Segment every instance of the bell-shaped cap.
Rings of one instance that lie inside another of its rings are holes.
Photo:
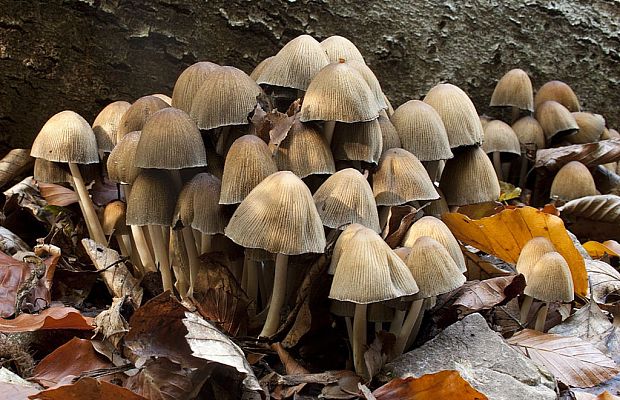
[[[308,35],[300,35],[287,43],[262,70],[256,81],[259,84],[265,84],[302,90],[306,90],[314,76],[324,67],[330,63],[326,54],[318,41]]]
[[[296,118],[286,137],[281,143],[274,157],[278,169],[291,171],[301,178],[311,175],[318,174],[332,174],[336,171],[333,157],[330,148],[321,132],[311,123],[303,123],[297,118]]]
[[[579,129],[574,117],[563,105],[555,101],[547,101],[536,107],[535,117],[540,124],[547,140],[548,141],[555,137],[561,137],[573,134]]]
[[[416,240],[405,260],[406,264],[413,276],[419,288],[419,292],[414,297],[418,299],[423,299],[449,292],[461,286],[465,283],[465,277],[445,247],[434,239],[428,236],[422,236]]]
[[[148,118],[153,114],[158,111],[169,106],[166,102],[156,96],[148,95],[149,96],[144,96],[135,101],[124,114],[120,121],[117,133],[117,144],[121,140],[123,136],[130,132],[137,131],[141,131]]]
[[[131,104],[125,101],[117,101],[107,105],[107,106],[102,109],[93,122],[92,128],[96,138],[99,150],[105,152],[111,152],[117,142],[117,135],[121,120],[126,111],[130,108]]]
[[[464,272],[467,270],[464,256],[456,239],[448,227],[440,219],[430,216],[425,216],[416,222],[410,227],[402,241],[403,247],[413,247],[414,244],[420,237],[427,236],[431,237],[444,246],[456,264],[460,272]]]
[[[171,97],[165,94],[161,93],[154,93],[152,95],[162,100],[168,104],[170,107],[172,103],[172,101]]]
[[[278,170],[266,143],[254,135],[245,135],[234,141],[227,154],[223,172],[221,193],[219,203],[222,204],[235,204],[239,203],[264,179],[274,173]]]
[[[447,132],[441,117],[434,108],[424,102],[417,100],[410,100],[397,108],[391,118],[393,124],[397,131],[401,141],[402,147],[413,154],[421,161],[432,161],[449,159],[453,157],[450,147]]]
[[[536,263],[541,259],[544,254],[556,251],[551,241],[545,237],[534,237],[527,242],[522,248],[517,261],[516,267],[516,271],[524,275],[527,281],[529,273]]]
[[[378,118],[380,107],[376,101],[373,93],[364,78],[356,69],[344,61],[327,65],[314,77],[305,94],[301,110],[300,118],[302,122],[315,120],[348,122],[346,123],[369,121]]]
[[[480,147],[476,146],[455,153],[455,157],[447,161],[443,171],[440,183],[440,188],[445,195],[447,204],[452,205],[459,206],[497,200],[500,194],[500,189],[499,182],[491,161]]]
[[[379,221],[377,207],[370,185],[364,176],[358,170],[348,168],[339,171],[328,178],[318,189],[314,195],[314,200],[323,224],[329,228],[340,229],[345,229],[348,224],[358,223],[380,233]]]
[[[348,39],[341,36],[334,35],[327,38],[320,43],[321,46],[327,55],[330,63],[335,63],[342,59],[349,61],[357,60],[358,61],[364,62],[364,58],[358,48]]]
[[[326,245],[323,227],[309,189],[296,175],[289,171],[280,171],[271,175],[258,184],[247,196],[238,207],[225,230],[225,234],[236,243],[246,248],[260,248],[272,253],[293,255],[307,253],[322,253]]]
[[[535,96],[534,100],[535,110],[543,103],[550,100],[555,101],[561,104],[571,112],[576,112],[580,111],[580,105],[577,97],[570,86],[561,81],[555,80],[546,83],[539,89]]]
[[[566,261],[559,253],[554,251],[544,254],[539,260],[530,270],[526,278],[527,284],[524,290],[524,294],[545,302],[570,302],[574,300],[574,289],[573,282],[570,270]]]
[[[606,136],[608,136],[601,139],[620,139],[620,134],[616,129],[610,128],[608,130],[607,128]],[[605,136],[605,133],[602,135]]]
[[[438,199],[439,195],[426,170],[418,159],[411,153],[403,149],[394,148],[385,152],[380,159],[378,169],[373,176],[373,191],[377,205],[382,206],[402,205],[410,201],[419,200],[431,200]]]
[[[381,156],[383,146],[381,128],[377,119],[365,122],[349,123],[336,122],[334,129],[331,146],[334,160],[343,160],[362,161],[376,164]]]
[[[216,177],[208,173],[199,173],[186,183],[180,193],[177,201],[175,215],[175,225],[178,221],[182,226],[194,228],[204,234],[212,235],[220,233],[224,233],[224,229],[228,221],[224,208],[219,202],[221,186],[221,181]]]
[[[113,181],[128,184],[132,184],[139,174],[141,169],[135,166],[134,160],[135,158],[141,134],[141,132],[139,131],[127,133],[117,144],[107,159],[107,164],[108,178]]]
[[[384,95],[379,82],[376,76],[372,70],[368,66],[364,61],[352,60],[348,60],[347,63],[351,66],[355,68],[361,75],[369,86],[372,92],[379,107],[384,110],[388,108]]]
[[[493,120],[487,124],[484,130],[484,135],[483,150],[487,153],[497,152],[508,153],[517,155],[521,155],[520,144],[518,138],[513,130],[511,126],[499,120]]]
[[[143,169],[134,182],[127,203],[126,219],[128,225],[155,225],[170,226],[172,225],[178,191],[175,185],[170,172],[167,170]]]
[[[207,164],[205,150],[201,135],[196,125],[184,111],[172,107],[168,107],[153,114],[146,122],[141,133],[138,146],[139,150],[135,156],[135,166],[142,168],[179,169],[204,166]]]
[[[56,114],[49,119],[44,125],[35,139],[32,145],[31,152],[32,157],[44,159],[48,161],[68,163],[87,164],[99,163],[99,159],[96,139],[93,131],[87,121],[77,113],[67,110]]]
[[[526,72],[520,69],[512,69],[505,74],[498,82],[491,97],[490,106],[509,106],[518,108],[522,110],[534,111],[534,102],[532,85],[529,77]]]
[[[513,123],[512,128],[521,144],[525,145],[534,143],[537,149],[541,149],[545,148],[545,136],[542,128],[537,120],[530,116],[524,116]]]
[[[116,200],[107,204],[104,209],[101,224],[105,235],[120,234],[129,234],[130,232],[129,228],[126,223],[126,206],[124,202]]]
[[[261,61],[252,71],[249,76],[255,81],[259,78],[261,73],[274,58],[276,56],[270,56]]]
[[[440,116],[444,124],[451,148],[472,145],[481,144],[483,140],[483,131],[478,114],[472,101],[464,91],[455,85],[449,84],[438,84],[429,91],[423,101],[432,106]]]
[[[562,167],[555,176],[552,183],[550,193],[551,198],[557,198],[563,201],[568,201],[583,197],[597,194],[593,177],[589,170],[585,165],[578,161],[571,161]]]
[[[66,164],[53,162],[40,158],[35,158],[33,176],[35,180],[46,183],[62,183],[73,182],[72,176],[68,168],[65,168]]]
[[[602,115],[588,112],[573,112],[572,114],[579,128],[576,134],[567,137],[568,141],[575,144],[580,144],[596,142],[600,140],[605,129],[605,120]]]
[[[378,120],[381,131],[382,139],[382,151],[383,153],[388,150],[394,148],[401,148],[401,143],[400,138],[396,129],[388,117],[385,110],[381,110]]]
[[[171,105],[176,108],[184,111],[189,114],[196,94],[200,88],[208,78],[211,73],[221,67],[217,64],[206,61],[202,61],[193,64],[186,68],[178,77],[173,90],[171,102]]]
[[[332,259],[332,264],[336,263],[334,267],[335,273],[328,298],[360,304],[365,304],[394,299],[400,297],[413,295],[418,292],[418,287],[406,265],[375,231],[364,227],[360,228],[353,224],[347,228],[355,231],[350,235],[346,235],[346,229],[336,243],[334,251],[338,250],[342,256],[336,260]]]

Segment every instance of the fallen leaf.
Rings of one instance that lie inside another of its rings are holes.
[[[25,262],[19,261],[1,252],[0,253],[0,317],[9,317],[15,313],[17,294],[20,285],[30,276],[30,267]]]
[[[29,396],[35,394],[39,392],[39,390],[31,386],[26,386],[15,384],[0,382],[0,398],[4,399],[17,400],[25,400],[29,399]]]
[[[65,207],[78,202],[79,198],[77,194],[74,191],[63,186],[51,183],[44,183],[39,181],[37,184],[39,188],[41,196],[44,198],[49,205]]]
[[[281,143],[286,137],[295,120],[296,114],[289,116],[274,109],[266,115],[265,119],[270,123],[269,138],[269,147],[272,151],[274,155]]]
[[[97,176],[94,183],[90,189],[90,193],[92,198],[93,203],[99,206],[103,206],[115,200],[119,200],[119,191],[117,183],[109,180],[105,177]]]
[[[19,332],[29,332],[46,329],[64,329],[87,330],[92,330],[93,318],[82,316],[79,311],[71,307],[52,305],[51,307],[44,310],[38,314],[21,314],[12,320],[0,319],[0,332],[10,333]]]
[[[119,348],[119,344],[123,337],[129,330],[129,325],[121,314],[121,308],[125,301],[125,297],[115,297],[109,309],[103,311],[96,316],[94,320],[95,331],[95,335],[101,333],[104,339],[109,341],[115,348]]]
[[[500,181],[500,195],[498,201],[500,202],[504,202],[515,199],[519,198],[522,192],[521,188],[515,186],[511,184],[506,182]]]
[[[355,374],[351,370],[349,375],[341,377],[334,383],[329,383],[324,386],[321,392],[321,397],[327,399],[337,399],[342,400],[358,398],[357,394],[358,386],[361,382],[361,377]]]
[[[620,139],[611,139],[591,143],[537,150],[534,168],[544,168],[553,172],[558,170],[570,161],[579,161],[588,168],[603,164],[614,162],[620,160]]]
[[[125,383],[125,387],[138,394],[150,400],[166,400],[189,399],[194,398],[207,377],[205,376],[195,382],[192,379],[192,370],[186,369],[164,357],[155,359],[151,359],[147,361],[137,374],[130,377]]]
[[[271,345],[272,349],[276,351],[281,362],[284,366],[287,375],[306,374],[311,373],[306,369],[285,350],[281,343],[275,343]]]
[[[30,247],[18,236],[9,230],[4,227],[0,226],[0,252],[3,252],[8,255],[11,256],[20,251],[24,251],[25,252],[30,251]]]
[[[589,241],[585,243],[584,242],[583,246],[591,257],[598,259],[603,257],[606,255],[614,256],[615,257],[619,257],[620,255],[613,250],[608,247],[604,244],[596,241]]]
[[[620,294],[620,273],[610,265],[600,260],[586,260],[586,268],[592,289],[591,297],[596,303],[603,304],[607,302],[606,298],[611,294]]]
[[[457,371],[447,370],[431,374],[427,374],[417,378],[410,377],[405,379],[398,378],[391,381],[377,389],[373,393],[377,400],[425,400],[448,399],[471,400],[486,400],[487,397],[473,388],[468,382],[463,379]]]
[[[567,232],[561,219],[531,207],[521,207],[523,208],[507,209],[495,215],[477,220],[473,220],[466,216],[458,213],[448,213],[443,215],[442,219],[450,229],[457,239],[487,253],[492,254],[507,262],[516,263],[521,250],[526,243],[534,237],[540,236],[549,238],[557,250],[566,260],[571,271],[576,295],[586,296],[588,279],[583,258],[575,247]]]
[[[576,400],[620,400],[620,397],[615,396],[611,395],[608,391],[603,391],[603,392],[597,395],[588,393],[580,392],[573,392],[574,395]]]
[[[309,297],[306,297],[303,303],[297,313],[295,321],[285,337],[282,341],[283,345],[288,348],[294,347],[304,335],[310,331],[312,324],[312,313],[310,307],[310,302]]]
[[[502,211],[508,207],[496,201],[488,201],[490,202],[485,202],[468,205],[461,206],[457,209],[459,213],[467,216],[472,219],[478,219],[491,216],[496,214]]]
[[[88,377],[79,379],[76,383],[61,386],[45,390],[33,395],[29,396],[29,399],[36,400],[149,400],[125,388],[120,387],[104,381],[100,381]]]
[[[482,310],[490,309],[498,305],[506,304],[510,300],[516,297],[523,292],[526,284],[524,276],[521,274],[502,277],[498,277],[485,280],[478,282],[464,288],[461,294],[453,304],[458,310],[459,315],[462,316]]]
[[[0,161],[0,187],[3,187],[7,184],[27,171],[33,166],[34,158],[30,156],[30,149],[11,149]]]
[[[392,353],[396,338],[394,334],[382,331],[377,333],[374,340],[365,352],[363,356],[370,380],[379,373],[388,359],[388,355]]]
[[[569,337],[553,334],[548,334],[528,329],[526,329],[509,338],[507,342],[537,363],[544,365],[556,378],[571,387],[591,387],[611,379],[620,372],[614,361],[606,356],[592,344],[576,337]]]
[[[470,251],[463,246],[460,247],[465,258],[467,270],[465,274],[468,280],[484,280],[486,279],[510,275],[510,272],[500,269],[490,262],[483,259],[475,253]]]
[[[384,237],[387,244],[393,249],[400,246],[404,237],[411,226],[417,219],[422,218],[418,214],[416,208],[406,205],[401,206],[391,206],[389,212],[389,218],[382,236]]]
[[[594,221],[599,221],[613,223],[620,223],[620,196],[612,195],[593,195],[579,198],[568,202],[559,208],[562,218],[568,218],[573,221],[580,217]]]

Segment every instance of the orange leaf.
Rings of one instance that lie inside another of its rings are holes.
[[[584,242],[583,246],[590,256],[597,259],[601,258],[607,254],[608,255],[618,257],[619,255],[613,250],[604,244],[599,242],[593,241],[589,241],[585,243]]]
[[[486,400],[487,397],[473,388],[468,382],[463,379],[457,371],[449,370],[439,372],[432,374],[427,374],[417,378],[410,377],[405,379],[396,378],[374,391],[373,394],[377,400],[425,400],[448,399],[471,400]]]
[[[540,236],[549,238],[557,250],[566,260],[570,268],[576,294],[585,296],[587,292],[587,275],[583,258],[575,247],[567,232],[563,222],[560,218],[531,207],[521,207],[523,208],[507,209],[490,217],[473,220],[466,216],[458,213],[447,213],[442,216],[443,220],[450,229],[456,238],[485,252],[493,255],[507,262],[516,263],[522,247],[532,238]]]
[[[12,320],[0,319],[0,332],[10,333],[19,332],[29,332],[44,329],[62,329],[93,330],[92,318],[82,316],[79,311],[71,307],[57,306],[53,306],[37,314],[21,314]]]
[[[65,385],[45,390],[33,395],[29,396],[29,399],[36,400],[147,400],[147,399],[127,389],[105,382],[96,380],[92,378],[82,378],[73,384]]]

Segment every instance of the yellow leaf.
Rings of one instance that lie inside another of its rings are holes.
[[[509,183],[504,182],[500,180],[500,185],[501,193],[499,199],[500,202],[504,202],[510,200],[515,199],[520,197],[522,191],[521,188],[515,186]]]
[[[583,246],[590,256],[597,259],[601,258],[607,254],[611,256],[619,257],[619,255],[613,250],[608,247],[604,244],[596,241],[589,241],[585,243],[584,242]]]

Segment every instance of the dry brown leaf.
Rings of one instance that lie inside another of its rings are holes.
[[[580,392],[574,392],[575,398],[577,400],[620,400],[620,397],[615,396],[611,394],[607,391],[603,391],[603,392],[597,395],[588,393]]]
[[[266,115],[265,119],[270,123],[269,136],[269,147],[274,155],[281,143],[286,137],[295,120],[296,115],[289,116],[274,109]]]
[[[30,275],[31,270],[28,264],[17,260],[1,252],[0,253],[0,317],[8,317],[14,314],[16,307],[17,293],[20,286]]]
[[[578,161],[590,168],[602,164],[614,162],[620,160],[620,139],[612,139],[608,140],[603,140],[598,142],[538,150],[536,154],[535,168],[544,168],[553,172],[558,170],[570,161]]]
[[[37,394],[29,396],[29,399],[36,400],[149,400],[129,390],[104,381],[99,381],[95,379],[86,377],[80,379],[76,382],[72,384],[64,385],[42,391]]]
[[[611,379],[620,372],[614,361],[606,356],[592,344],[576,337],[568,337],[552,334],[547,334],[533,330],[526,329],[509,338],[507,342],[537,363],[544,365],[557,379],[572,387],[591,387]]]
[[[401,206],[391,206],[389,212],[389,217],[388,222],[384,230],[382,235],[385,239],[386,243],[393,249],[399,246],[410,227],[417,219],[422,218],[416,214],[418,214],[416,208],[406,205]]]
[[[599,260],[586,260],[586,268],[589,278],[592,290],[591,297],[594,301],[600,304],[603,304],[607,302],[606,297],[612,294],[620,295],[620,273],[607,263]]]
[[[201,379],[192,380],[192,374],[191,370],[182,368],[179,364],[174,363],[166,358],[149,359],[138,373],[130,377],[126,382],[124,386],[134,392],[150,400],[168,400],[187,399],[194,398],[197,392],[200,388],[206,376]]]
[[[90,193],[92,198],[93,203],[99,206],[104,206],[113,201],[119,199],[119,193],[118,184],[109,180],[105,177],[98,176],[90,189]]]
[[[372,392],[377,400],[429,400],[448,399],[471,400],[486,400],[487,397],[473,388],[468,382],[463,379],[457,371],[447,370],[431,374],[427,374],[417,378],[410,377],[405,379],[398,378],[391,381]]]
[[[576,295],[586,296],[588,279],[583,258],[575,247],[567,232],[561,219],[531,207],[523,207],[514,209],[507,209],[495,215],[477,220],[473,220],[466,216],[458,213],[445,213],[442,218],[456,238],[487,253],[492,254],[507,262],[516,263],[521,250],[526,243],[534,237],[541,236],[549,238],[557,250],[566,260],[571,271]]]
[[[381,370],[384,364],[387,362],[389,354],[391,355],[396,338],[394,334],[383,331],[376,333],[375,339],[364,353],[364,360],[370,379],[377,375]]]
[[[109,341],[118,350],[120,341],[129,330],[129,325],[121,314],[121,308],[125,301],[125,297],[118,297],[113,299],[112,303],[109,309],[101,312],[94,318],[95,334],[101,333],[104,339]]]
[[[12,320],[0,319],[0,332],[10,333],[15,332],[30,332],[45,329],[62,329],[93,330],[93,318],[82,316],[79,311],[71,307],[52,305],[51,307],[44,310],[38,314],[21,314]]]
[[[3,187],[30,169],[34,162],[34,158],[30,156],[30,149],[13,149],[0,160],[0,187]]]
[[[0,382],[0,399],[21,400],[28,400],[28,396],[33,395],[41,391],[32,386],[26,386],[15,384],[8,383],[4,382]]]
[[[324,386],[321,392],[321,397],[327,399],[333,399],[344,400],[357,398],[358,386],[361,382],[361,377],[358,376],[351,371],[350,374],[339,379],[334,383],[329,383]]]
[[[490,262],[483,259],[475,253],[468,250],[463,246],[460,246],[466,261],[467,272],[465,274],[468,280],[484,280],[486,279],[510,275],[510,273],[501,269],[500,269]]]
[[[309,297],[306,297],[303,303],[299,309],[294,324],[288,332],[287,335],[282,341],[283,345],[288,348],[294,347],[304,335],[310,331],[312,323],[312,313],[310,307],[310,302]]]
[[[281,343],[275,343],[271,345],[272,350],[275,350],[282,364],[284,365],[286,374],[290,375],[306,374],[311,373],[306,369],[285,350]]]
[[[458,298],[453,304],[458,310],[459,315],[464,316],[482,310],[486,310],[506,303],[517,296],[522,293],[526,283],[523,275],[520,274],[503,277],[493,278],[481,281],[466,287]]]
[[[607,255],[616,257],[620,256],[616,251],[602,243],[595,241],[589,241],[585,243],[584,242],[583,246],[590,256],[596,259],[602,258]]]
[[[573,200],[568,202],[559,208],[562,218],[574,221],[579,218],[610,223],[620,223],[620,196],[612,195],[596,195],[594,196],[588,196]]]
[[[6,254],[11,256],[20,251],[28,252],[30,248],[20,237],[16,235],[12,232],[4,227],[0,226],[0,252],[4,252]]]
[[[74,191],[63,186],[51,183],[38,182],[37,184],[39,188],[42,197],[47,201],[48,205],[65,207],[78,202],[79,199],[77,194]]]

